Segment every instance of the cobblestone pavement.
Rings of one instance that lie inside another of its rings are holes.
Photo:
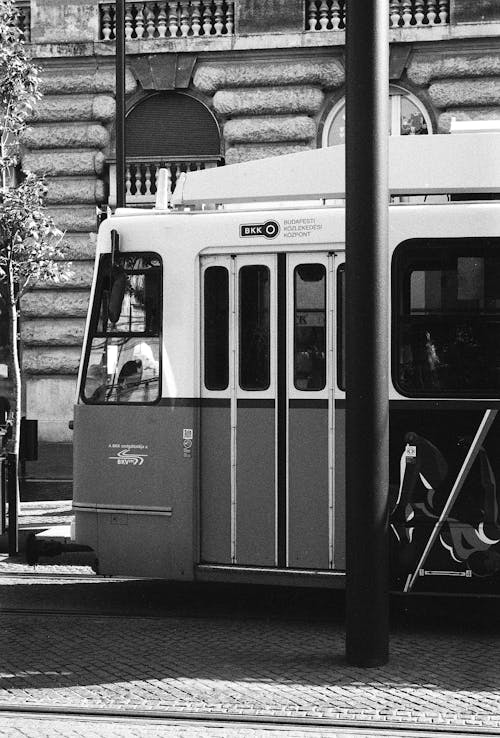
[[[19,513],[19,528],[34,527],[48,527],[61,524],[63,525],[71,523],[73,519],[72,504],[71,500],[65,500],[63,501],[21,502]]]
[[[0,633],[0,711],[24,707],[159,712],[173,717],[176,713],[221,716],[266,716],[284,718],[330,719],[359,725],[434,726],[500,732],[500,641],[496,618],[458,626],[444,621],[439,624],[399,621],[392,625],[390,662],[382,668],[363,669],[347,666],[344,657],[344,630],[339,618],[308,621],[295,617],[293,610],[270,618],[264,609],[246,618],[244,609],[214,610],[192,597],[182,607],[161,605],[144,596],[141,612],[132,606],[153,587],[150,582],[109,580],[95,576],[89,566],[46,563],[32,569],[19,558],[0,557]],[[77,726],[66,734],[56,718],[43,721],[43,731],[30,732],[30,717],[22,717],[20,726],[0,712],[0,736],[123,735],[108,724],[94,732]],[[183,732],[168,733],[169,727],[139,725],[133,735],[187,735],[256,736],[245,728],[224,728],[224,732],[195,732],[199,728],[184,724]],[[68,505],[54,509],[54,516],[68,514]],[[99,614],[92,612],[98,602],[104,603],[106,610]],[[273,735],[270,726],[261,734],[267,738]],[[85,588],[94,593],[90,599]],[[477,608],[487,607],[483,600]]]
[[[344,660],[344,636],[335,624],[190,617],[153,618],[33,614],[0,613],[0,706],[25,705],[154,710],[195,713],[321,718],[431,725],[500,727],[500,640],[484,633],[410,632],[400,630],[392,634],[390,664],[368,670],[347,666]]]
[[[273,726],[252,727],[241,723],[228,723],[200,721],[171,721],[161,720],[149,721],[132,719],[124,721],[115,718],[87,719],[81,720],[75,717],[57,718],[44,716],[36,718],[16,715],[0,716],[0,738],[60,738],[64,736],[75,738],[131,738],[154,738],[158,737],[165,738],[374,738],[373,730],[341,729],[342,728]],[[415,731],[404,732],[381,729],[376,738],[415,738]],[[418,734],[418,738],[434,738],[436,733],[426,731]],[[442,738],[463,737],[447,732]]]

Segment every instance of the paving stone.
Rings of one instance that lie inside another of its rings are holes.
[[[378,668],[362,669],[345,664],[343,627],[336,622],[309,622],[280,618],[213,617],[200,612],[197,617],[172,615],[145,617],[29,612],[0,612],[0,706],[63,706],[77,708],[159,711],[166,715],[176,712],[234,716],[264,716],[353,721],[360,726],[372,723],[427,726],[432,725],[496,730],[500,729],[500,684],[498,668],[500,645],[494,622],[487,628],[419,625],[394,626],[392,634],[390,663]],[[0,584],[15,587],[47,584],[52,592],[75,585],[79,574],[93,578],[90,568],[48,564],[32,569],[19,560],[0,555]],[[36,521],[70,517],[70,501],[61,503],[23,504],[20,519]],[[102,596],[111,596],[111,583]],[[0,713],[0,736],[4,727]],[[80,607],[86,608],[85,596]]]

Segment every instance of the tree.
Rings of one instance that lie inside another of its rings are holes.
[[[41,97],[39,89],[39,70],[30,58],[19,25],[19,13],[13,0],[0,0],[0,168],[1,178],[0,201],[0,297],[8,314],[10,336],[9,368],[13,386],[12,393],[12,436],[8,448],[19,456],[22,384],[19,351],[19,320],[22,297],[33,284],[47,280],[60,281],[69,278],[69,265],[59,261],[63,256],[61,247],[62,235],[45,209],[44,204],[46,189],[44,181],[29,173],[19,183],[15,182],[14,176],[19,154],[19,137],[27,125],[34,106]]]

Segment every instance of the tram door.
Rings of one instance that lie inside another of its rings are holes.
[[[328,569],[334,566],[333,418],[334,354],[333,307],[333,256],[321,253],[208,256],[202,260],[201,286],[202,290],[202,391],[200,421],[200,555],[201,563],[300,569]]]

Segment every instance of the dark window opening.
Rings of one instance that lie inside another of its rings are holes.
[[[205,387],[209,390],[223,390],[228,387],[229,379],[229,277],[228,270],[223,267],[208,267],[204,275],[204,375]]]
[[[321,264],[304,264],[295,268],[294,273],[294,387],[300,390],[322,390],[326,384],[326,268]]]
[[[397,286],[397,298],[395,302],[395,385],[406,395],[466,396],[498,394],[500,387],[500,240],[487,239],[447,240],[431,239],[407,242],[398,248],[395,260],[395,282]]]
[[[263,266],[245,266],[239,270],[239,378],[240,387],[245,390],[266,390],[270,384],[270,272],[268,268]]]

